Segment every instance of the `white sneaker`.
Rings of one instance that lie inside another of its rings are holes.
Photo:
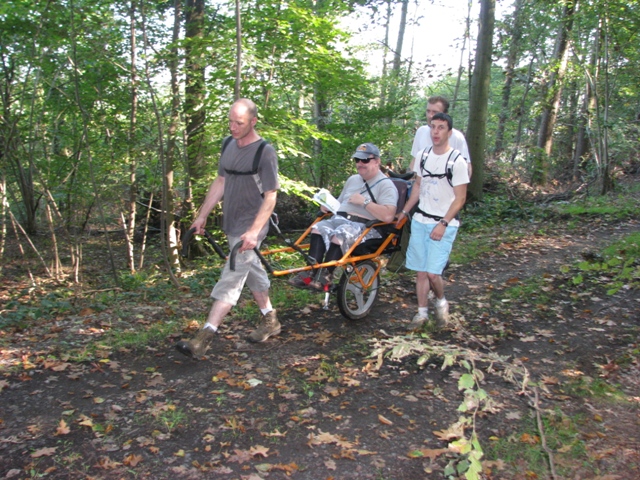
[[[421,314],[419,311],[413,318],[408,327],[409,330],[415,330],[421,328],[427,321],[428,323],[428,314]]]
[[[445,297],[439,300],[436,300],[435,305],[436,328],[444,328],[447,324],[449,316],[449,304]]]

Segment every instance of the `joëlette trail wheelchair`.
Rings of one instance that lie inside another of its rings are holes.
[[[328,308],[330,295],[335,293],[337,297],[337,304],[342,315],[351,321],[365,318],[371,310],[377,297],[380,280],[379,275],[384,263],[381,257],[392,253],[400,249],[400,237],[407,218],[403,217],[400,222],[388,223],[372,220],[368,222],[360,236],[349,250],[338,260],[318,263],[306,253],[309,247],[308,241],[314,225],[322,219],[330,217],[332,213],[320,213],[309,227],[295,241],[285,238],[278,226],[277,215],[272,215],[271,224],[286,246],[261,250],[254,250],[268,273],[276,277],[312,271],[319,275],[324,268],[336,267],[335,282],[324,286],[324,309]],[[402,211],[410,192],[412,173],[400,175],[391,173],[390,178],[398,190],[397,214]],[[292,253],[298,254],[306,265],[294,268],[278,269],[275,265],[275,259],[280,255]],[[205,236],[216,252],[222,258],[226,258],[225,253],[210,233],[205,231]],[[231,270],[235,269],[235,257],[242,242],[238,242],[230,251],[229,260]],[[381,238],[361,242],[372,227],[381,233]],[[188,244],[194,232],[191,228],[183,238],[183,256],[187,255]]]

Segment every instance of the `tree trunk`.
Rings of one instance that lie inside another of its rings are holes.
[[[563,18],[557,38],[553,58],[551,62],[553,66],[551,72],[549,80],[543,89],[543,99],[544,105],[539,130],[537,146],[544,151],[548,157],[551,153],[553,134],[556,120],[562,91],[562,84],[567,68],[570,42],[569,35],[572,29],[575,9],[578,3],[566,2],[563,12]]]
[[[182,4],[182,0],[174,0],[174,20],[171,56],[169,61],[171,96],[171,108],[170,119],[167,131],[167,152],[165,158],[165,165],[163,182],[165,195],[166,211],[162,213],[165,217],[167,228],[168,260],[176,272],[180,271],[179,254],[179,248],[174,215],[175,203],[173,194],[174,180],[174,166],[177,154],[177,135],[180,123],[180,89],[178,77],[179,53],[177,45],[179,40]],[[148,206],[150,211],[151,205],[151,199]]]
[[[593,44],[585,80],[585,90],[581,110],[578,121],[578,128],[573,160],[573,178],[577,181],[579,169],[584,160],[583,158],[590,148],[588,130],[587,128],[596,106],[595,103],[595,94],[591,79],[589,72],[593,72],[593,76],[597,77],[597,59],[599,54],[601,30],[598,28],[594,35]]]
[[[391,5],[391,0],[386,0],[387,10],[386,18],[384,28],[385,26],[385,34],[383,44],[382,67],[382,73],[380,85],[380,98],[379,105],[381,109],[385,107],[389,88],[388,83],[387,57],[389,50],[389,38],[390,20],[392,13]]]
[[[482,200],[482,189],[484,177],[484,164],[486,141],[486,126],[488,115],[488,100],[491,72],[491,61],[493,41],[493,34],[495,19],[495,0],[481,0],[481,8],[479,20],[479,29],[470,95],[468,128],[466,133],[469,149],[469,153],[472,159],[473,175],[469,189],[469,199],[477,201]]]
[[[511,116],[509,107],[511,91],[514,75],[514,69],[517,63],[520,50],[520,43],[522,36],[522,30],[524,21],[523,8],[525,0],[516,0],[513,15],[513,23],[507,33],[510,39],[510,42],[505,71],[505,79],[502,91],[502,104],[497,127],[495,141],[495,154],[498,155],[504,150],[504,134],[507,121]]]
[[[402,58],[402,54],[404,38],[406,27],[406,23],[408,7],[408,0],[402,0],[401,16],[397,40],[396,47],[394,54],[393,71],[394,78],[398,78],[400,70]]]
[[[136,30],[135,26],[136,18],[136,5],[135,0],[132,0],[130,10],[130,46],[131,50],[130,54],[131,62],[130,80],[131,84],[131,104],[130,123],[128,135],[129,177],[129,198],[127,208],[127,217],[125,225],[127,244],[127,256],[129,269],[131,273],[135,272],[134,244],[133,242],[136,223],[136,203],[138,194],[138,190],[136,177],[137,165],[137,154],[134,149],[136,133],[138,90],[138,82],[136,66]]]
[[[241,79],[242,57],[242,28],[241,17],[240,0],[236,0],[235,3],[236,29],[236,75],[234,91],[234,97],[237,101],[241,96]]]
[[[168,200],[170,197],[168,180],[168,172],[164,144],[164,125],[163,118],[159,109],[155,91],[151,82],[151,76],[149,66],[149,62],[145,59],[150,58],[145,54],[149,51],[149,43],[146,31],[146,17],[143,9],[141,9],[141,26],[144,44],[145,57],[144,68],[146,84],[149,90],[151,103],[156,120],[158,132],[158,141],[157,146],[159,163],[162,169],[162,205],[160,218],[161,228],[161,248],[165,267],[172,283],[175,287],[180,287],[174,271],[173,266],[170,262],[170,257],[167,239],[171,237],[167,220],[167,212],[169,211]],[[176,17],[174,15],[174,36],[176,35],[175,24]]]
[[[192,188],[193,183],[205,176],[206,167],[204,145],[204,127],[206,110],[204,105],[205,95],[205,78],[206,56],[202,55],[202,47],[201,42],[204,32],[204,0],[186,0],[186,15],[185,38],[186,42],[185,55],[185,63],[186,77],[184,109],[186,118],[187,154],[187,200],[190,210],[194,211],[194,203]]]
[[[461,81],[462,76],[464,71],[464,56],[466,48],[466,43],[469,38],[470,42],[470,34],[471,12],[472,3],[473,2],[469,1],[467,11],[466,24],[462,47],[460,53],[460,60],[456,82],[449,112],[453,115],[457,103]]]

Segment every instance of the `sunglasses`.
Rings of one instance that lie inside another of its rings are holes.
[[[370,158],[363,159],[357,158],[353,158],[353,159],[356,164],[359,162],[363,163],[364,164],[368,164],[371,160],[375,160],[375,157],[368,157]]]

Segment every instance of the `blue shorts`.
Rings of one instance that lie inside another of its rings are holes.
[[[412,220],[411,227],[411,234],[406,254],[406,268],[416,271],[441,275],[447,263],[455,239],[458,231],[458,227],[448,226],[441,240],[435,241],[430,238],[431,231],[438,223],[426,224]]]

